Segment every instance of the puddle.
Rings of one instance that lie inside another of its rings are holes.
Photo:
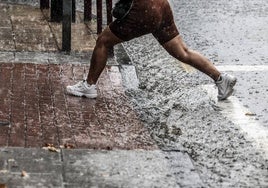
[[[134,107],[153,138],[161,149],[174,149],[187,152],[192,158],[195,166],[198,170],[202,179],[206,185],[213,187],[240,187],[250,182],[251,185],[265,185],[268,178],[266,169],[267,165],[263,151],[252,144],[254,139],[248,139],[248,137],[229,117],[225,117],[221,112],[223,107],[219,106],[215,101],[217,94],[208,95],[202,86],[208,84],[213,84],[213,81],[203,74],[198,71],[192,71],[182,65],[172,58],[167,55],[152,37],[149,35],[125,43],[124,46],[129,54],[133,64],[136,68],[138,77],[140,83],[138,90],[128,90],[127,93],[134,103]],[[249,118],[254,118],[254,116],[246,116]]]

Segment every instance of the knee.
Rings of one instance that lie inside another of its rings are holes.
[[[190,62],[190,56],[191,52],[188,48],[184,48],[184,49],[179,55],[178,53],[177,59],[181,61],[186,63]]]

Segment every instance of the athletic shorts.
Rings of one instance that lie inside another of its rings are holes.
[[[171,8],[167,0],[133,0],[133,3],[128,15],[121,20],[117,19],[110,24],[109,27],[113,34],[119,38],[124,41],[128,41],[134,38],[136,38],[146,34],[152,33],[154,37],[158,40],[161,45],[169,41],[178,35],[179,33],[175,24],[174,19]]]

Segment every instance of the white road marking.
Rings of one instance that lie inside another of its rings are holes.
[[[238,71],[242,72],[257,71],[268,71],[268,65],[223,65],[221,66],[216,66],[216,68],[220,71],[229,71],[240,72]]]
[[[259,124],[259,123],[255,118],[254,116],[250,116],[250,110],[242,105],[239,101],[237,97],[233,96],[229,97],[227,100],[223,101],[218,101],[216,95],[217,97],[217,89],[213,86],[215,85],[203,85],[202,87],[208,94],[212,99],[216,101],[217,105],[222,109],[221,113],[235,124],[239,126],[243,132],[244,132],[248,135],[250,139],[253,139],[253,142],[257,145],[255,146],[265,152],[265,156],[267,160],[268,158],[268,129],[265,127]]]
[[[219,66],[214,66],[221,72],[229,71],[236,72],[244,72],[263,71],[268,71],[268,65],[217,65]],[[187,72],[189,73],[193,73],[196,72],[196,69],[193,67],[187,64],[180,62],[180,66]]]

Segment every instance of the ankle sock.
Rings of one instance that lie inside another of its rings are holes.
[[[220,82],[222,80],[222,76],[220,74],[216,82]]]

